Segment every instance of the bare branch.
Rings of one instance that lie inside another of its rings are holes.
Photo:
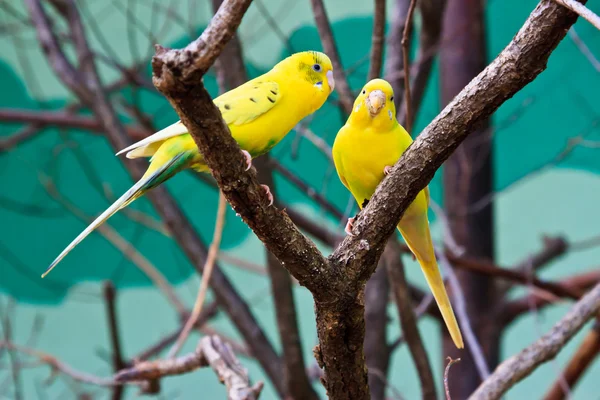
[[[224,47],[234,34],[252,0],[231,0],[223,2],[209,25],[204,31],[201,36],[183,49],[177,50],[169,50],[159,45],[156,46],[156,53],[152,63],[154,84],[160,89],[160,80],[164,78],[163,73],[172,74],[178,77],[178,81],[190,84],[200,82],[203,75],[215,61]]]
[[[110,339],[112,350],[113,369],[116,372],[124,368],[125,366],[121,349],[120,335],[119,334],[117,314],[115,301],[116,294],[116,290],[111,282],[106,282],[103,287],[103,291],[107,309]],[[123,392],[122,386],[116,386],[113,390],[111,400],[118,400],[122,398]]]
[[[74,380],[83,383],[99,386],[105,386],[110,387],[122,384],[113,378],[103,378],[77,371],[67,364],[62,362],[50,354],[6,341],[0,341],[0,349],[4,349],[13,350],[37,359],[38,361],[51,367],[52,374],[59,373],[65,374]]]
[[[368,74],[368,80],[374,79],[380,76],[381,72],[383,55],[384,38],[386,19],[386,0],[374,0],[375,10],[374,8],[373,28],[370,59],[370,66]]]
[[[25,123],[33,123],[14,135],[0,140],[0,151],[4,152],[32,137],[39,132],[40,129],[48,127],[70,128],[87,130],[96,133],[103,133],[104,129],[100,121],[92,117],[78,115],[66,112],[54,112],[36,111],[20,109],[9,109],[5,108],[0,110],[0,121],[4,122]],[[129,126],[125,128],[129,136],[134,140],[141,140],[147,136],[145,129],[141,127],[133,126]]]
[[[413,125],[420,107],[430,77],[435,56],[439,47],[442,23],[442,18],[446,3],[446,0],[421,0],[417,3],[422,21],[419,36],[418,52],[415,60],[410,68],[412,73],[413,65],[415,66],[414,77],[411,81],[411,86],[410,90],[412,103],[411,107],[413,116]],[[397,108],[398,112],[398,119],[401,124],[405,124],[406,120],[406,107],[401,107],[400,100],[404,101],[398,92],[398,104]],[[403,79],[400,75],[397,79]]]
[[[395,0],[387,40],[386,38],[387,51],[385,67],[385,78],[391,85],[395,94],[395,105],[398,113],[402,102],[402,98],[404,91],[404,68],[405,68],[403,56],[402,39],[408,12],[409,5],[411,0]],[[399,75],[399,71],[403,71],[403,75]]]
[[[388,345],[387,335],[388,317],[387,311],[389,302],[389,286],[388,277],[386,273],[386,265],[389,265],[389,260],[382,258],[377,269],[366,284],[364,297],[365,309],[365,333],[364,346],[365,360],[369,375],[369,387],[372,400],[383,400],[386,398],[387,380],[391,353],[391,349]],[[400,257],[400,252],[395,255]]]
[[[113,149],[118,150],[126,147],[131,144],[120,122],[111,106],[107,101],[97,73],[90,63],[86,64],[84,80],[73,81],[65,78],[62,60],[67,60],[59,47],[55,42],[44,44],[53,39],[48,19],[39,0],[26,0],[39,37],[53,68],[61,80],[89,106],[103,125]],[[226,311],[251,348],[253,354],[267,373],[279,393],[283,393],[280,359],[258,324],[246,302],[239,295],[216,264],[211,281],[211,286],[222,309]],[[207,254],[206,247],[174,201],[163,188],[156,188],[147,195],[176,240],[195,268],[201,273]],[[221,48],[230,36],[228,27],[219,26],[230,22],[237,26],[242,14],[235,12],[231,18],[226,10],[233,5],[239,8],[251,2],[230,0],[225,3],[212,24],[206,29],[207,34],[198,39],[210,37],[211,41],[208,49],[197,40],[198,49],[212,61],[218,54],[214,49]],[[66,0],[71,8],[68,21],[70,28],[80,34],[77,49],[87,55],[85,35],[73,0]],[[143,160],[129,162],[124,164],[135,181],[142,176],[147,166]],[[190,65],[209,68],[201,61]],[[175,58],[180,59],[187,57],[175,51]],[[168,65],[163,65],[164,69],[168,69]]]
[[[345,114],[348,115],[352,112],[354,98],[341,62],[329,20],[322,0],[311,0],[311,4],[317,27],[324,51],[328,55],[332,62],[334,78],[336,83],[336,88],[339,95],[341,105]]]
[[[561,377],[554,383],[545,396],[543,400],[560,400],[564,399],[566,394],[563,389],[561,378],[564,379],[569,388],[573,388],[594,360],[600,353],[600,322],[597,321],[590,330],[561,374]]]
[[[600,30],[600,17],[592,12],[589,8],[586,7],[582,4],[574,0],[553,0],[557,3],[563,6],[576,13],[580,16],[585,19],[589,22],[595,27]]]
[[[504,325],[510,324],[515,319],[527,312],[533,307],[538,310],[546,306],[554,304],[562,300],[562,298],[548,292],[540,290],[532,293],[521,298],[513,300],[504,304],[500,317]],[[561,286],[570,288],[574,291],[582,293],[588,290],[600,281],[600,270],[595,270],[581,274],[569,277],[557,283]]]
[[[532,372],[541,364],[553,359],[564,346],[582,327],[592,317],[600,310],[600,283],[572,307],[572,308],[550,331],[524,350],[499,365],[490,377],[482,383],[469,399],[472,400],[500,398],[505,392]]]
[[[243,159],[238,146],[220,117],[219,113],[199,81],[191,82],[177,76],[194,76],[195,65],[180,65],[175,68],[190,68],[173,75],[162,60],[169,59],[169,52],[160,50],[154,59],[155,65],[162,66],[160,75],[154,77],[154,84],[167,96],[189,130],[227,199],[268,248],[297,279],[311,291],[315,298],[320,345],[314,350],[318,361],[325,369],[325,384],[331,398],[364,398],[369,395],[362,351],[364,336],[363,306],[360,300],[364,285],[373,271],[387,241],[404,210],[429,181],[436,169],[467,136],[479,122],[485,119],[507,99],[536,77],[545,67],[547,59],[574,20],[571,14],[557,5],[542,1],[506,49],[448,105],[411,146],[384,180],[367,206],[360,214],[355,226],[356,236],[347,237],[326,261],[313,244],[305,238],[284,214],[266,205],[253,171],[245,172]],[[337,334],[330,334],[333,326]]]
[[[241,399],[253,400],[258,398],[263,386],[262,381],[251,387],[247,370],[243,368],[233,353],[230,346],[217,336],[206,336],[200,340],[195,352],[187,355],[172,359],[142,362],[129,369],[120,371],[115,377],[115,381],[121,383],[149,380],[155,380],[163,377],[187,373],[202,367],[210,366],[216,372],[219,380],[227,386],[227,398],[232,400]]]
[[[201,314],[212,273],[219,250],[220,245],[225,223],[226,203],[225,197],[220,193],[215,227],[213,237],[203,269],[202,277],[196,300],[190,316],[186,322],[180,334],[175,343],[169,352],[167,358],[172,358],[176,356],[185,342],[191,331],[196,324]]]
[[[403,337],[407,344],[417,370],[421,387],[421,399],[434,400],[437,399],[435,383],[427,354],[417,325],[417,321],[404,271],[404,266],[399,256],[400,250],[399,245],[394,237],[389,242],[387,247],[383,255],[387,262],[387,271],[396,303],[403,334]]]
[[[462,360],[460,358],[454,359],[450,358],[452,357],[447,357],[448,363],[445,369],[444,374],[444,386],[446,398],[447,400],[451,400],[450,390],[448,381],[449,379],[449,372],[452,365]]]
[[[412,29],[412,18],[416,4],[416,0],[411,0],[409,6],[408,10],[402,38],[402,46],[404,70],[404,87],[405,91],[404,100],[406,112],[405,124],[405,128],[408,132],[412,131],[413,116],[412,113],[412,104],[410,88],[410,64],[409,60],[410,42],[410,37]]]

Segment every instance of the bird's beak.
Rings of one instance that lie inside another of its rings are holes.
[[[326,75],[327,81],[330,89],[330,93],[334,90],[335,86],[335,81],[333,76],[333,72],[331,70],[326,73]]]
[[[373,117],[377,115],[385,105],[386,101],[386,97],[382,90],[375,90],[370,92],[366,99],[366,103],[370,114]]]

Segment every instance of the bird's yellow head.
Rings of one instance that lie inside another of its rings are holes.
[[[293,54],[280,62],[275,66],[273,70],[284,74],[291,81],[293,81],[298,98],[310,98],[312,103],[310,108],[312,112],[321,107],[329,95],[334,90],[335,84],[333,73],[333,67],[331,61],[327,55],[323,53],[315,51],[306,51]],[[304,94],[308,96],[301,96]]]
[[[394,101],[394,94],[391,85],[386,81],[382,79],[373,79],[366,84],[362,89],[360,93],[355,100],[352,113],[350,117],[353,122],[360,123],[365,125],[394,126],[396,119],[396,113]]]

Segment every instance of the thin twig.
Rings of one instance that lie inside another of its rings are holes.
[[[600,17],[594,13],[588,8],[584,5],[574,0],[553,0],[557,3],[569,9],[588,21],[595,27],[600,30]]]
[[[411,0],[408,10],[406,21],[404,28],[402,40],[403,59],[404,67],[404,84],[405,94],[404,99],[406,110],[406,117],[405,128],[408,132],[412,131],[413,116],[411,111],[412,105],[410,86],[410,70],[409,65],[410,37],[412,29],[412,19],[417,0]]]
[[[446,398],[447,400],[451,400],[451,398],[448,380],[449,378],[449,372],[452,365],[462,360],[460,358],[454,359],[450,358],[452,357],[447,357],[448,363],[446,367],[445,366],[444,377],[444,386]]]
[[[583,326],[588,320],[598,313],[600,309],[600,284],[598,284],[578,302],[572,308],[561,320],[556,323],[550,331],[524,350],[502,363],[487,380],[482,383],[469,399],[472,400],[495,399],[499,398],[514,385],[530,374],[541,364],[553,359],[558,353]]]
[[[122,356],[120,336],[119,333],[116,306],[116,291],[114,285],[109,281],[104,284],[103,291],[107,310],[110,339],[112,350],[112,356],[113,368],[115,373],[125,367],[125,363]],[[122,398],[123,394],[123,386],[116,386],[113,390],[111,400],[118,400]]]
[[[79,382],[99,386],[104,386],[111,387],[117,385],[121,385],[121,383],[112,378],[105,378],[99,377],[85,373],[79,372],[50,354],[23,346],[18,345],[8,341],[0,341],[0,349],[4,348],[22,353],[38,360],[42,363],[51,367],[51,374],[62,373]]]
[[[204,271],[201,282],[196,301],[191,314],[179,336],[175,343],[169,352],[167,358],[174,358],[180,350],[200,316],[206,295],[208,286],[218,253],[220,245],[225,222],[226,202],[225,198],[221,192],[219,194],[219,201],[216,220],[213,237],[203,271]]]

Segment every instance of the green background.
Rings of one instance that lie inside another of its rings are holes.
[[[107,190],[117,197],[133,183],[103,136],[75,130],[45,129],[41,134],[0,156],[0,287],[2,310],[10,309],[9,298],[17,301],[11,312],[16,343],[26,343],[39,316],[44,320],[34,347],[50,352],[77,369],[100,375],[111,374],[111,364],[98,355],[110,349],[100,283],[109,278],[117,285],[120,328],[126,357],[134,355],[177,327],[177,315],[143,274],[99,234],[91,235],[45,280],[38,278],[43,269],[85,225],[46,193],[39,179],[50,178],[65,197],[92,217],[108,207]],[[497,262],[508,266],[540,248],[542,234],[561,234],[574,241],[599,234],[600,218],[597,207],[600,190],[598,150],[592,142],[600,140],[598,92],[600,88],[600,74],[567,36],[552,56],[546,71],[501,108],[494,116],[495,203]],[[188,1],[174,1],[182,20],[165,24],[165,13],[140,0],[128,3],[136,24],[127,21],[128,1],[79,2],[93,48],[125,65],[148,60],[154,40],[174,48],[189,42],[188,19],[196,35],[211,17],[210,2],[201,2],[190,13]],[[0,25],[12,27],[0,33],[0,108],[59,110],[74,99],[56,79],[40,50],[31,27],[18,21],[26,12],[23,5],[11,2],[14,13],[0,7]],[[256,76],[293,51],[321,48],[308,2],[264,0],[251,6],[239,30],[249,73]],[[141,225],[123,215],[116,215],[109,223],[167,276],[190,307],[194,302],[198,279],[186,258],[170,237]],[[354,67],[349,79],[355,90],[365,83],[372,24],[372,2],[328,0],[326,4],[345,68]],[[292,132],[271,154],[330,199],[342,212],[347,207],[349,195],[338,181],[330,161],[311,144]],[[207,244],[211,240],[217,203],[217,192],[185,172],[166,184]],[[486,14],[489,58],[495,57],[518,31],[537,1],[490,0]],[[222,263],[225,272],[248,302],[273,343],[278,341],[269,283],[266,277]],[[502,357],[510,356],[536,339],[568,310],[567,302],[519,319],[503,335]],[[209,369],[162,380],[163,398],[222,398],[224,391]],[[262,244],[229,209],[221,248],[230,255],[264,265]],[[545,392],[582,337],[580,333],[559,356],[509,392],[507,399],[538,398]],[[276,175],[277,198],[340,232],[343,227],[283,178]],[[419,398],[418,380],[405,346],[394,353],[389,382],[408,399]],[[559,278],[596,267],[600,251],[593,249],[568,254],[542,272],[543,278]],[[160,128],[176,119],[175,113],[161,96],[147,91],[133,92],[127,88],[117,95],[140,104]],[[312,349],[316,341],[311,295],[299,286],[295,291],[306,360],[313,364]],[[38,398],[41,387],[50,399],[71,396],[62,379],[44,388],[47,368],[26,370],[23,375],[26,398]],[[330,144],[343,121],[336,107],[329,102],[313,117],[310,128]],[[437,324],[425,317],[419,322],[441,391],[442,361]],[[436,64],[414,132],[419,132],[440,110]],[[576,399],[600,398],[594,379],[600,372],[600,363],[591,368],[573,393]],[[594,54],[600,54],[600,33],[584,20],[576,23],[576,31]],[[211,323],[216,329],[236,338],[237,334],[225,316],[219,314]],[[0,368],[0,396],[12,397],[9,369]],[[424,286],[423,278],[415,263],[406,258],[410,281]],[[254,381],[265,379],[257,363],[242,358]],[[441,204],[441,184],[439,171],[430,186],[433,199]],[[101,64],[103,82],[112,82],[120,76],[117,70]],[[0,136],[7,137],[23,125],[0,123]],[[436,241],[440,238],[442,225],[433,212],[429,213]],[[390,338],[399,333],[396,313],[390,308]],[[134,208],[157,217],[145,199],[135,202]],[[592,143],[568,148],[569,140],[580,135]],[[213,75],[204,79],[213,96],[218,92]],[[269,384],[262,395],[267,399],[276,397]],[[264,16],[267,11],[276,22],[276,27]],[[590,9],[600,13],[600,6],[591,2]],[[192,350],[196,340],[190,340],[185,350]],[[93,16],[98,22],[95,30],[89,22]],[[128,398],[135,398],[135,389],[128,389]],[[148,39],[150,28],[157,39]]]

